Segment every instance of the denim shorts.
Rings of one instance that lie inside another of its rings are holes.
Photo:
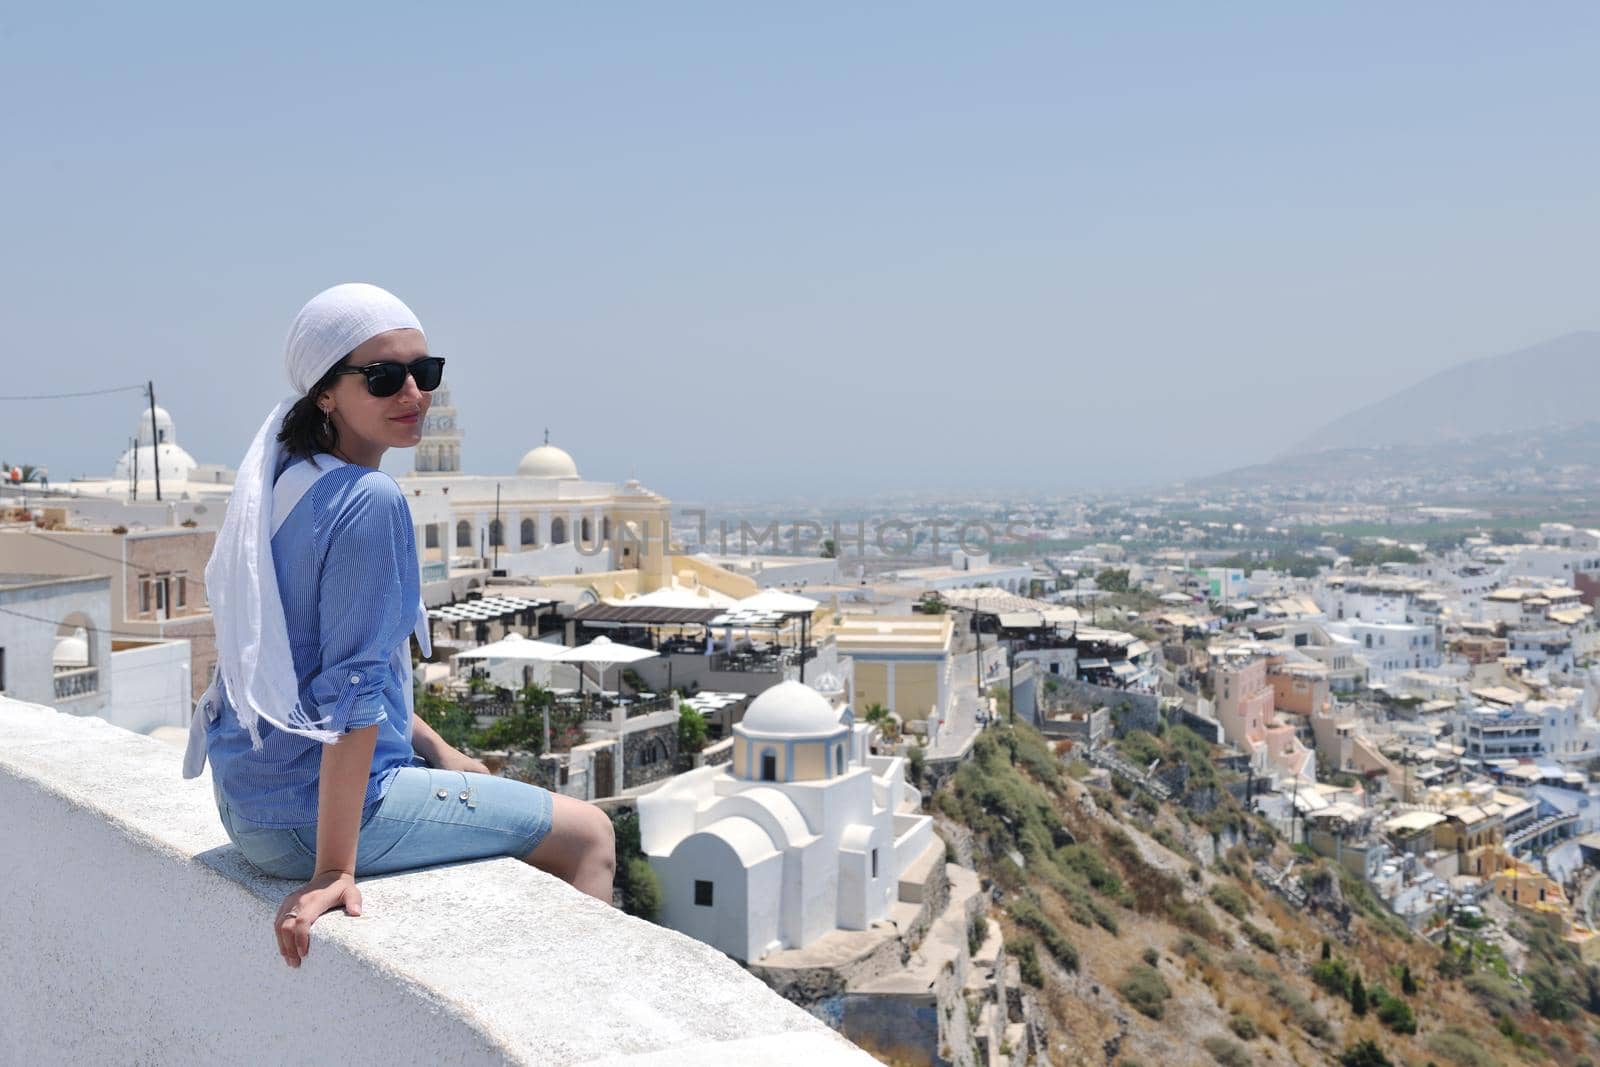
[[[397,772],[384,796],[363,819],[359,832],[355,875],[368,876],[462,861],[504,856],[524,858],[542,841],[552,827],[552,794],[539,786],[497,776],[406,766]],[[253,865],[271,876],[304,881],[314,873],[317,842],[315,825],[293,828],[261,828],[248,823],[232,812],[218,788],[214,786],[220,818],[230,839]]]

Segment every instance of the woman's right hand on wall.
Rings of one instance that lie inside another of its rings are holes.
[[[320,916],[341,906],[349,916],[360,916],[362,908],[362,896],[351,873],[334,871],[316,875],[307,883],[288,895],[281,904],[273,921],[274,930],[280,954],[289,967],[298,967],[309,952],[311,926]]]

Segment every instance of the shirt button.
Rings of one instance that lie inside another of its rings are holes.
[[[447,798],[448,794],[446,789],[440,788],[436,794],[437,798],[442,800]]]
[[[353,684],[358,684],[361,680],[361,676],[358,672],[350,676],[350,682]]]

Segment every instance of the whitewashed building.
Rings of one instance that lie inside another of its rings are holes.
[[[862,930],[886,916],[897,897],[899,875],[934,842],[931,817],[920,814],[920,794],[905,781],[905,759],[870,755],[868,741],[876,728],[855,722],[853,714],[797,681],[785,681],[756,697],[734,729],[733,764],[698,768],[637,799],[642,849],[663,887],[659,922],[705,942],[742,961],[753,962],[776,950],[803,947],[835,929]]]

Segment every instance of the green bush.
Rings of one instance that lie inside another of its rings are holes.
[[[704,716],[690,704],[685,703],[680,705],[677,728],[679,751],[685,753],[698,753],[705,747],[708,737],[708,725]]]
[[[1172,996],[1171,991],[1162,977],[1153,967],[1140,963],[1129,968],[1118,988],[1125,1000],[1138,1011],[1150,1018],[1158,1020],[1162,1018],[1166,1001]]]
[[[1215,1061],[1225,1067],[1251,1067],[1254,1061],[1245,1048],[1236,1042],[1221,1035],[1214,1035],[1203,1039],[1202,1045]]]
[[[1344,1050],[1339,1059],[1340,1067],[1393,1067],[1392,1062],[1372,1040],[1364,1039]]]
[[[1413,1034],[1417,1032],[1417,1026],[1413,1010],[1406,1001],[1398,997],[1382,993],[1377,1000],[1377,1017],[1390,1029],[1397,1033],[1406,1034]]]
[[[1473,1036],[1458,1029],[1449,1029],[1433,1034],[1428,1041],[1428,1049],[1463,1067],[1497,1067],[1497,1059],[1484,1048],[1482,1042]]]
[[[1254,1023],[1249,1017],[1235,1013],[1229,1018],[1229,1026],[1233,1033],[1240,1038],[1247,1041],[1255,1039],[1260,1033]]]
[[[1527,995],[1512,983],[1489,971],[1480,971],[1469,974],[1462,983],[1467,990],[1476,996],[1491,1015],[1517,1015],[1529,1009]]]
[[[1079,957],[1076,948],[1042,912],[1033,900],[1025,897],[1014,901],[1010,908],[1013,918],[1021,925],[1035,932],[1055,961],[1069,971],[1078,971]]]
[[[1313,980],[1322,988],[1328,992],[1346,998],[1350,997],[1351,985],[1351,975],[1344,960],[1326,956],[1313,966],[1311,973]]]
[[[1255,926],[1247,920],[1240,924],[1240,931],[1248,941],[1263,951],[1273,955],[1277,955],[1277,946],[1274,938],[1270,933]]]
[[[616,859],[615,886],[622,910],[628,914],[653,921],[659,913],[662,893],[659,880],[641,850],[639,824],[636,812],[630,809],[619,809],[611,813]]]
[[[1211,913],[1201,903],[1186,901],[1179,899],[1169,905],[1168,914],[1176,924],[1210,941],[1216,941],[1220,935],[1220,929]]]
[[[659,913],[662,893],[659,881],[647,860],[641,856],[629,857],[621,867],[627,874],[624,880],[626,888],[622,895],[625,913],[654,922]]]
[[[1063,846],[1056,854],[1058,865],[1067,872],[1079,875],[1098,892],[1113,900],[1119,901],[1126,895],[1121,880],[1106,862],[1098,847],[1079,843]]]
[[[1209,966],[1213,964],[1213,959],[1204,943],[1191,934],[1184,934],[1174,943],[1173,950],[1176,955],[1185,958],[1192,958],[1202,965]]]
[[[1218,906],[1237,919],[1244,919],[1252,910],[1250,901],[1246,894],[1236,886],[1220,881],[1212,887],[1209,895]]]
[[[1021,978],[1027,984],[1039,989],[1044,983],[1044,976],[1037,954],[1034,942],[1027,939],[1018,938],[1005,942],[1006,953],[1018,961]]]
[[[967,936],[969,951],[969,956],[975,956],[980,952],[987,937],[988,920],[986,916],[981,913],[976,913],[969,919]]]

